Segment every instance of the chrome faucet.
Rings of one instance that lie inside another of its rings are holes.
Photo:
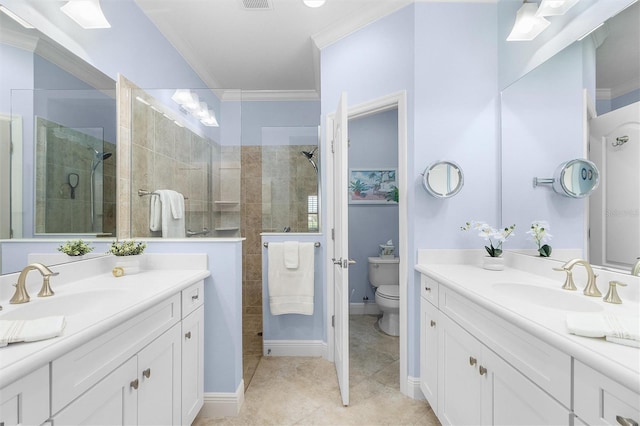
[[[34,270],[38,270],[43,277],[43,282],[42,287],[37,297],[46,297],[54,295],[49,282],[50,277],[58,275],[60,273],[53,272],[46,266],[40,263],[33,263],[26,266],[21,272],[18,278],[17,284],[15,285],[16,289],[14,294],[10,301],[11,304],[18,304],[25,303],[30,301],[30,297],[27,292],[26,287],[26,277],[29,271]]]
[[[640,276],[640,257],[636,258],[638,259],[632,269],[631,274],[636,276]]]
[[[579,264],[584,266],[588,277],[586,286],[585,286],[583,294],[587,296],[596,297],[602,296],[601,292],[598,289],[596,283],[596,276],[590,264],[586,260],[580,259],[573,259],[564,264],[561,268],[555,268],[553,269],[567,272],[567,279],[563,288],[576,290],[573,284],[572,269],[575,265]],[[573,286],[573,288],[569,287]]]

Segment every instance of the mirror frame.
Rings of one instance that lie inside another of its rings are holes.
[[[452,161],[435,161],[426,167],[422,175],[422,184],[424,189],[431,195],[437,198],[449,198],[459,193],[464,185],[464,175],[461,167],[456,163]],[[458,183],[454,189],[445,193],[436,191],[429,181],[429,176],[434,169],[441,165],[445,165],[453,168],[457,171],[458,177]]]

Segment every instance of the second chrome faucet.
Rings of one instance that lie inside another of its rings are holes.
[[[561,268],[552,268],[555,270],[560,271],[564,271],[568,274],[562,289],[572,290],[576,290],[576,288],[573,279],[572,268],[576,265],[580,264],[584,267],[587,273],[587,283],[584,289],[584,295],[592,297],[598,297],[602,296],[596,284],[596,276],[590,264],[586,260],[580,259],[573,259],[564,264]]]

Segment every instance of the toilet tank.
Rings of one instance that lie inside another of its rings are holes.
[[[390,258],[370,257],[368,259],[368,276],[370,284],[375,287],[382,285],[399,285],[399,257]]]

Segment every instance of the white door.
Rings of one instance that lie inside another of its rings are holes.
[[[334,224],[333,257],[334,267],[333,281],[334,295],[334,315],[333,319],[334,331],[334,354],[335,364],[343,405],[347,406],[349,402],[349,314],[348,291],[349,287],[348,272],[349,263],[348,250],[348,131],[348,122],[346,93],[343,93],[338,104],[333,125],[333,134],[332,149],[334,160],[333,177],[334,203],[333,214]]]
[[[616,267],[631,267],[640,255],[640,221],[637,216],[640,203],[640,121],[640,101],[625,107],[609,112],[591,120],[589,124],[590,147],[590,157],[601,172],[600,196],[589,201],[592,212],[591,224],[592,236],[591,245],[602,248],[593,250],[594,258],[592,263]]]

